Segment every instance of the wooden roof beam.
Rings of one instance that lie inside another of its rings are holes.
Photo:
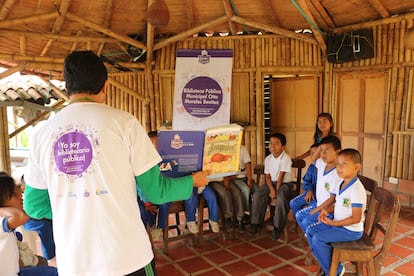
[[[234,16],[230,19],[233,21],[256,28],[257,29],[270,32],[294,39],[302,40],[313,44],[318,44],[318,43],[313,37],[303,34],[298,34],[292,31],[268,25],[255,22],[242,18],[238,16]]]
[[[0,74],[0,79],[2,79],[11,75],[17,72],[19,72],[25,68],[27,63],[23,62],[22,62],[16,66],[12,67],[5,71],[1,73]]]
[[[19,25],[29,24],[35,22],[52,19],[56,18],[58,16],[58,12],[57,11],[53,11],[48,13],[35,15],[26,17],[9,19],[7,20],[0,21],[0,28],[16,27],[14,26]]]
[[[186,0],[186,11],[187,25],[187,29],[190,29],[194,27],[194,20],[193,15],[194,17],[193,10],[193,0]]]
[[[105,37],[84,36],[80,36],[80,32],[78,35],[74,36],[45,33],[25,31],[9,30],[0,29],[0,35],[7,36],[21,36],[23,35],[29,38],[43,38],[65,42],[73,42],[86,43],[90,41],[100,43],[117,43],[118,41],[117,39]]]
[[[315,0],[307,2],[312,5],[312,6],[318,15],[321,21],[324,25],[325,26],[322,26],[323,29],[328,30],[333,29],[335,26],[335,24],[332,18],[328,13],[321,3],[320,0]]]
[[[227,16],[223,16],[209,22],[198,26],[181,33],[169,38],[163,40],[156,44],[155,44],[153,49],[154,51],[162,48],[168,45],[187,38],[192,36],[192,35],[203,31],[211,27],[225,23],[228,19],[227,20]]]
[[[82,18],[70,12],[66,13],[66,17],[72,20],[80,23],[99,32],[103,33],[109,36],[126,43],[134,46],[138,48],[145,49],[146,51],[146,47],[143,43],[124,35],[121,35],[107,28],[105,28],[99,25],[88,20]]]
[[[25,56],[19,55],[5,54],[1,54],[0,52],[0,60],[11,61],[20,61],[18,62],[24,61],[43,62],[54,63],[58,63],[63,64],[64,62],[64,58],[43,57],[39,56]]]
[[[391,16],[389,12],[382,3],[378,0],[368,0],[369,4],[375,9],[382,18],[386,18]]]
[[[311,28],[314,35],[319,44],[321,51],[325,56],[327,52],[327,46],[324,38],[322,34],[311,24],[310,23],[310,28]],[[313,16],[305,0],[297,0],[297,3],[301,8],[307,17],[315,24],[316,24],[315,18]]]
[[[230,19],[234,14],[234,12],[228,0],[223,0],[223,3],[226,15],[229,18],[228,21],[230,31],[232,35],[236,35],[237,34],[237,30],[234,22],[230,20]]]
[[[6,19],[12,6],[14,5],[15,1],[16,0],[5,0],[0,8],[0,20]]]
[[[270,0],[263,0],[263,4],[266,11],[268,11],[268,13],[270,16],[272,20],[272,21],[276,27],[280,27],[281,26],[279,21],[275,14],[274,10],[270,2]]]
[[[21,55],[26,56],[27,54],[27,41],[26,36],[22,35],[21,37],[20,35],[20,51]]]
[[[63,24],[65,16],[69,9],[71,2],[71,0],[62,0],[59,9],[59,15],[56,19],[52,30],[52,33],[55,34],[59,33]]]

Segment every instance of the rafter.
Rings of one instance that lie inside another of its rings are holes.
[[[279,21],[275,14],[274,10],[270,2],[270,0],[262,0],[263,2],[264,7],[267,12],[270,16],[272,20],[272,21],[276,27],[280,27],[281,26]]]
[[[0,20],[6,19],[12,6],[14,5],[15,1],[16,0],[7,0],[3,2],[3,4],[0,9]]]
[[[13,74],[20,71],[26,67],[27,63],[26,62],[22,62],[16,66],[12,67],[5,71],[1,73],[0,74],[0,80]]]
[[[379,13],[382,18],[385,18],[390,17],[390,13],[389,12],[382,3],[378,0],[368,0],[368,1],[372,7],[374,7],[377,12]]]
[[[234,13],[232,7],[230,5],[229,1],[225,0],[223,0],[223,3],[226,15],[229,18],[228,22],[230,30],[232,35],[236,35],[237,34],[237,30],[234,22],[229,19],[235,14]]]
[[[88,41],[100,43],[115,43],[119,40],[112,38],[105,37],[83,36],[78,35],[76,36],[71,36],[55,34],[48,33],[44,33],[25,31],[5,30],[1,30],[0,28],[0,35],[7,36],[21,36],[23,35],[28,37],[29,38],[43,38],[60,41],[64,42],[68,42],[87,43]]]
[[[107,28],[105,28],[99,25],[88,20],[82,18],[70,12],[66,13],[66,17],[70,19],[80,23],[88,27],[112,37],[141,49],[146,49],[146,47],[143,43],[133,39],[127,36],[119,34]]]
[[[331,17],[321,3],[320,0],[315,0],[307,2],[314,8],[314,9],[320,19],[320,22],[325,25],[321,27],[325,30],[329,30],[334,28],[335,26],[335,24]]]
[[[155,44],[153,49],[154,51],[162,48],[168,45],[183,39],[187,38],[196,33],[200,32],[213,26],[214,26],[222,24],[227,21],[227,16],[223,16],[204,24],[202,24],[198,26],[181,33],[174,36],[166,39],[156,44]]]
[[[319,44],[320,47],[323,54],[326,54],[327,52],[327,48],[326,43],[321,33],[311,24],[310,23],[310,28],[311,28],[314,35]],[[307,4],[305,0],[297,0],[298,5],[299,5],[307,17],[315,24],[316,24],[316,22],[314,18],[312,13],[311,13]]]
[[[232,16],[231,20],[239,23],[242,24],[250,26],[260,30],[266,31],[277,34],[287,37],[291,38],[305,41],[314,44],[318,44],[318,42],[312,37],[302,34],[298,34],[292,31],[276,27],[263,24],[248,20],[238,16]]]
[[[187,29],[190,29],[194,27],[193,9],[193,0],[186,0],[186,11],[187,25]]]
[[[45,20],[53,19],[57,17],[58,16],[58,12],[57,11],[53,11],[48,13],[35,15],[26,17],[10,19],[6,20],[0,21],[0,28],[3,28],[14,27],[17,25],[22,25],[40,21]]]
[[[27,41],[26,36],[22,35],[21,37],[20,35],[20,51],[21,55],[26,56],[27,54]]]

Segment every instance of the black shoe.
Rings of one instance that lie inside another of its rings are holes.
[[[278,228],[274,227],[272,235],[272,239],[275,241],[278,240],[281,234],[281,232]]]
[[[233,223],[231,218],[226,218],[225,221],[227,230],[229,231],[233,229]]]
[[[238,232],[240,233],[244,233],[245,231],[245,226],[243,222],[241,221],[239,221],[237,222],[238,226]]]
[[[246,224],[250,224],[250,215],[244,214],[243,219],[242,217],[242,221],[246,226]]]
[[[259,226],[258,224],[251,224],[250,226],[250,230],[249,234],[253,235],[257,235],[258,234],[258,230]]]

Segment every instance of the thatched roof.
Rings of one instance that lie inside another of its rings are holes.
[[[168,13],[153,8],[148,8],[149,4],[163,0],[87,0],[27,0],[23,1],[9,0],[1,0],[0,7],[0,66],[11,67],[15,66],[16,71],[26,70],[59,76],[62,66],[63,58],[71,51],[89,49],[99,54],[118,70],[137,70],[143,67],[139,56],[146,51],[153,51],[173,42],[196,35],[216,35],[220,33],[231,35],[266,33],[272,33],[309,40],[314,40],[321,45],[321,49],[325,48],[324,33],[346,26],[377,20],[390,18],[396,15],[412,16],[414,0],[299,0],[164,0],[168,9]],[[163,21],[169,18],[168,25],[155,27],[147,22]],[[300,30],[312,30],[310,34]],[[147,10],[153,15],[147,17]]]

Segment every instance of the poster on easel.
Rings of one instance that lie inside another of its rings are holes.
[[[205,129],[221,125],[229,124],[230,120],[230,107],[233,51],[229,49],[177,49],[173,112],[173,119],[172,128],[175,130],[199,130],[204,131]]]

